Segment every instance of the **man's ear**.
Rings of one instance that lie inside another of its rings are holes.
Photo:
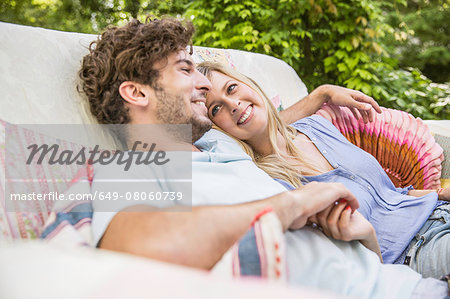
[[[122,98],[129,103],[135,105],[144,107],[148,105],[149,99],[150,88],[142,84],[137,83],[132,81],[123,81],[119,87],[119,92]]]

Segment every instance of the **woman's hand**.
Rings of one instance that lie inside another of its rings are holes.
[[[347,241],[358,240],[363,240],[369,238],[374,231],[373,227],[360,213],[356,211],[352,214],[351,209],[347,204],[347,200],[341,200],[336,204],[316,214],[315,218],[311,216],[310,220],[320,226],[326,235],[335,239]]]
[[[437,190],[438,195],[438,199],[444,201],[450,202],[450,188],[441,188]]]
[[[285,211],[287,215],[286,219],[289,219],[288,224],[288,228],[292,230],[299,229],[306,225],[309,218],[314,215],[322,211],[330,209],[330,207],[334,207],[336,202],[345,197],[347,204],[350,208],[352,212],[359,208],[359,204],[355,196],[341,183],[328,183],[310,182],[302,187],[302,188],[286,192],[286,196],[290,197],[289,201],[291,206]]]
[[[365,246],[376,253],[382,261],[381,253],[374,229],[372,225],[357,211],[352,214],[352,210],[347,204],[347,200],[340,200],[337,204],[326,209],[309,218],[310,221],[319,225],[323,229],[324,234],[335,239],[346,241],[358,240]]]
[[[439,200],[446,201],[450,202],[450,188],[440,188],[436,190],[431,189],[425,190],[415,190],[413,189],[408,191],[408,195],[414,196],[415,197],[419,197],[424,196],[428,194],[433,192],[437,192]]]

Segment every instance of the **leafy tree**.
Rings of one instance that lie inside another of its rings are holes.
[[[394,34],[390,36],[384,41],[398,60],[401,67],[417,67],[428,77],[437,82],[450,82],[450,29],[448,20],[450,20],[450,0],[406,0],[396,5],[393,5],[392,10],[388,11],[387,21],[394,29]]]
[[[99,33],[104,28],[109,25],[119,25],[124,23],[132,17],[138,17],[142,18],[148,14],[158,16],[166,14],[175,15],[181,15],[184,11],[184,6],[189,1],[185,0],[151,1],[149,0],[109,0],[107,1],[97,0],[7,0],[0,2],[0,19],[1,21],[41,27],[66,31],[70,31],[88,33]]]
[[[374,97],[384,106],[405,110],[423,118],[449,118],[449,90],[446,86],[430,85],[431,81],[427,79],[416,69],[406,70],[398,70],[396,57],[391,57],[382,42],[382,38],[394,34],[395,30],[385,22],[383,11],[393,7],[392,1],[349,0],[285,0],[273,1],[267,0],[249,1],[227,0],[197,0],[190,3],[184,16],[192,19],[197,29],[196,44],[207,46],[240,49],[272,55],[289,63],[311,89],[323,83],[332,83],[360,90]]]

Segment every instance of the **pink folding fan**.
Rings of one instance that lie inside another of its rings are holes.
[[[332,122],[349,141],[371,154],[377,159],[393,182],[396,187],[404,187],[412,184],[416,189],[435,189],[440,187],[441,165],[444,158],[442,149],[435,141],[428,128],[420,118],[416,118],[410,114],[404,111],[382,108],[383,113],[376,115],[375,121],[365,124],[362,119],[357,120],[348,108],[325,104],[317,113]]]

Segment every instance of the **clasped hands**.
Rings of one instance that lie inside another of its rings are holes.
[[[312,216],[308,220],[308,222],[318,225],[319,227],[326,236],[339,240],[347,241],[358,240],[368,240],[374,236],[375,232],[373,226],[357,211],[352,212],[351,208],[345,199],[341,199],[335,203],[331,205],[326,209]]]
[[[358,240],[367,240],[375,238],[375,231],[373,227],[356,209],[360,207],[356,198],[343,184],[337,183],[324,183],[312,182],[307,184],[300,189],[291,191],[302,195],[303,199],[301,202],[303,211],[288,227],[292,230],[299,229],[307,224],[314,223],[320,227],[326,236],[345,241]],[[295,211],[295,207],[291,210]]]

